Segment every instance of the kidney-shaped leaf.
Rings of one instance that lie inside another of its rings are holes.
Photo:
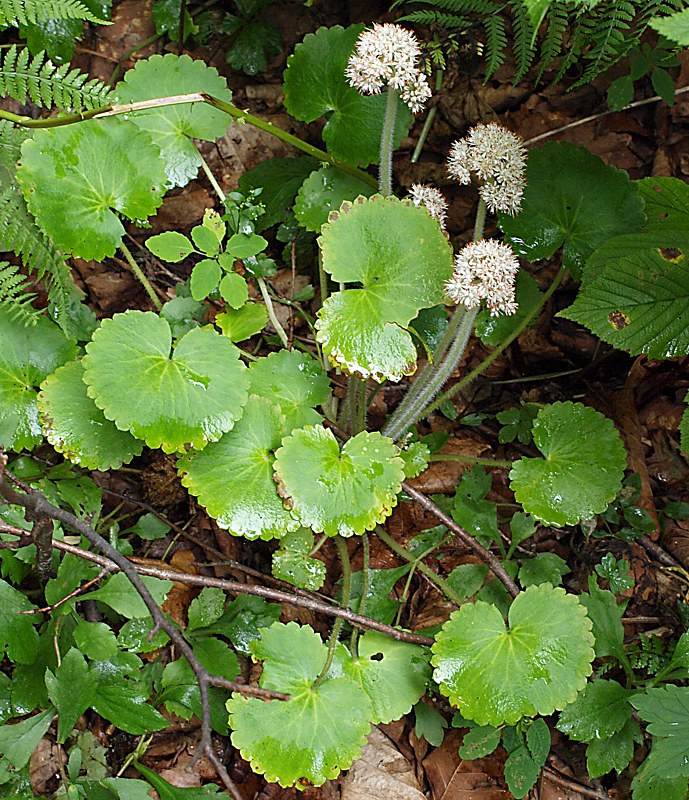
[[[305,526],[317,533],[325,532],[327,536],[362,534],[386,518],[396,504],[404,474],[404,465],[397,448],[390,439],[376,432],[362,432],[347,441],[341,450],[332,432],[321,426],[308,426],[296,430],[282,441],[282,446],[276,451],[275,468],[279,492],[291,509],[294,516]]]
[[[499,223],[514,251],[531,262],[552,256],[559,248],[563,246],[563,265],[580,278],[583,265],[593,250],[610,237],[635,230],[644,223],[643,201],[626,172],[606,164],[587,150],[567,143],[550,143],[529,153],[522,210],[517,216],[501,215]]]
[[[270,703],[236,694],[227,702],[233,743],[256,772],[264,774],[269,782],[277,782],[286,787],[296,784],[300,789],[310,785],[320,786],[327,780],[335,778],[340,770],[347,769],[360,754],[370,727],[371,706],[363,688],[349,677],[327,677],[316,690],[311,686],[324,665],[327,649],[315,631],[292,622],[285,625],[278,623],[262,631],[262,638],[251,645],[254,658],[265,660],[260,684],[263,688],[290,693],[290,701],[274,701]]]
[[[370,199],[360,197],[353,203],[344,203],[340,210],[332,214],[319,239],[324,269],[338,282],[355,282],[363,287],[337,292],[328,298],[319,313],[317,337],[332,361],[347,372],[366,378],[400,380],[403,375],[413,373],[416,362],[416,347],[406,327],[420,310],[443,302],[443,286],[452,274],[452,252],[448,241],[435,220],[422,208],[414,206],[411,202],[376,195]]]
[[[268,399],[251,395],[242,416],[231,431],[199,452],[192,453],[179,459],[178,465],[183,475],[182,482],[216,520],[221,528],[249,539],[280,537],[289,531],[297,528],[298,524],[284,507],[278,496],[273,478],[273,451],[278,447],[285,432],[285,418]]]
[[[64,455],[71,461],[87,469],[103,471],[119,467],[124,463],[128,463],[142,452],[143,444],[126,431],[119,430],[114,423],[104,417],[103,413],[88,396],[83,377],[83,366],[81,362],[73,361],[61,367],[43,383],[38,399],[41,426],[48,440],[56,450]]]
[[[149,132],[155,143],[159,146],[166,165],[166,172],[172,185],[183,186],[196,176],[202,160],[191,138],[213,141],[224,135],[232,119],[224,112],[204,103],[196,103],[159,107],[136,113],[130,117],[135,124]],[[124,103],[145,100],[158,97],[180,95],[187,93],[205,92],[228,103],[232,102],[232,94],[224,80],[213,67],[209,67],[202,60],[193,60],[187,55],[166,54],[165,56],[154,55],[147,59],[138,61],[133,69],[127,71],[125,78],[116,88],[117,102]]]
[[[523,458],[515,463],[510,473],[511,486],[517,499],[528,513],[547,524],[557,526],[572,525],[604,511],[620,489],[626,462],[626,455],[623,443],[612,422],[600,413],[579,403],[558,402],[541,409],[532,425],[534,442],[543,455],[543,459]]]
[[[155,212],[162,202],[167,178],[159,149],[147,134],[129,120],[113,119],[85,121],[77,125],[38,130],[22,146],[21,164],[16,172],[28,205],[39,225],[59,247],[81,258],[99,260],[113,255],[125,232],[118,213],[132,220],[143,220]]]
[[[426,651],[418,645],[397,641],[375,631],[368,631],[360,638],[358,648],[358,658],[346,660],[344,664],[345,673],[361,684],[371,700],[373,715],[371,720],[374,724],[391,722],[407,714],[425,692],[431,672]]]
[[[347,162],[364,166],[380,161],[380,139],[385,113],[386,95],[363,96],[348,84],[345,77],[345,66],[364,25],[353,25],[346,29],[339,26],[320,28],[315,34],[308,34],[290,57],[284,75],[285,107],[292,117],[309,123],[326,114],[329,118],[323,130],[323,137],[331,154]],[[408,131],[413,118],[407,106],[400,100],[397,108],[393,147],[397,147]]]
[[[229,340],[208,327],[193,329],[183,336],[172,350],[172,336],[168,322],[152,312],[129,311],[104,321],[86,348],[84,379],[88,387],[88,394],[120,430],[127,430],[153,448],[161,447],[167,453],[182,450],[190,444],[200,450],[207,441],[216,441],[232,427],[241,414],[247,395],[248,378],[237,349]]]
[[[34,326],[27,327],[4,310],[0,310],[0,445],[9,450],[31,449],[43,439],[38,417],[37,400],[38,386],[58,367],[75,357],[76,349],[73,343],[65,337],[61,329],[47,318],[40,317]]]
[[[578,692],[584,688],[594,657],[591,623],[577,597],[546,583],[531,587],[519,594],[510,607],[507,630],[501,613],[496,606],[479,601],[462,606],[444,625],[433,646],[434,679],[440,684],[440,690],[464,716],[480,725],[512,725],[522,718],[539,714],[546,716],[574,701]]]

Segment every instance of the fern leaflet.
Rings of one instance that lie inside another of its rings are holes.
[[[38,106],[50,108],[55,107],[70,111],[96,108],[109,102],[111,89],[97,79],[89,80],[86,74],[77,69],[70,69],[69,64],[58,66],[47,60],[42,52],[31,58],[28,49],[13,45],[4,55],[0,54],[0,95],[9,96],[23,103],[27,96]]]
[[[502,64],[505,58],[505,50],[507,46],[507,37],[504,17],[497,15],[486,17],[483,21],[483,25],[486,37],[486,49],[485,53],[486,65],[486,78],[489,78]]]
[[[473,23],[469,18],[435,11],[425,10],[418,10],[399,18],[398,22],[410,22],[414,24],[429,26],[433,24],[438,25],[448,31],[461,30],[465,30]]]
[[[512,48],[516,64],[514,81],[519,82],[525,75],[535,55],[535,50],[533,44],[535,33],[526,8],[522,0],[518,0],[513,5],[513,30],[514,40],[512,44]]]
[[[95,15],[79,0],[31,0],[0,0],[0,25],[9,26],[26,25],[30,23],[39,23],[48,20],[73,19],[81,19],[100,24],[109,24],[107,20],[102,19]]]
[[[6,312],[13,318],[20,321],[27,326],[34,325],[41,313],[33,308],[31,304],[36,295],[27,291],[28,287],[25,276],[20,273],[17,265],[13,265],[6,262],[0,262],[0,309]]]

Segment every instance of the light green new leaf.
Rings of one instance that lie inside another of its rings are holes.
[[[268,781],[302,789],[309,785],[321,786],[326,780],[335,778],[340,770],[347,769],[360,754],[370,727],[371,706],[365,691],[349,677],[327,676],[316,690],[311,686],[325,663],[327,649],[313,629],[292,623],[285,625],[277,623],[262,632],[262,637],[251,645],[254,658],[265,661],[259,684],[264,688],[289,693],[291,700],[266,702],[236,694],[228,701],[233,744],[251,764],[254,771],[265,775]]]
[[[587,742],[608,738],[621,729],[631,717],[631,708],[628,701],[634,693],[624,688],[617,682],[613,680],[596,679],[581,692],[575,701],[564,709],[557,724],[557,728],[574,740]]]
[[[366,530],[371,530],[388,516],[396,504],[404,474],[404,465],[397,448],[390,439],[376,432],[362,432],[351,438],[340,448],[332,432],[322,426],[308,426],[296,430],[282,441],[282,445],[275,453],[275,471],[278,482],[278,491],[289,506],[294,516],[305,526],[317,533],[324,532],[329,536],[343,536],[360,535]]]
[[[108,577],[97,590],[81,595],[81,599],[97,599],[128,619],[148,617],[150,613],[136,590],[124,573],[119,572]],[[145,576],[140,579],[145,583],[157,604],[161,604],[173,585],[172,581]]]
[[[245,279],[237,273],[231,272],[224,275],[220,281],[218,288],[221,296],[230,307],[234,309],[238,309],[242,308],[248,299],[248,286]]]
[[[421,309],[443,302],[443,285],[452,275],[452,250],[438,224],[425,210],[406,201],[374,195],[370,200],[360,196],[354,203],[345,202],[338,212],[333,212],[319,239],[324,268],[336,282],[353,282],[362,287],[338,292],[328,297],[319,313],[317,338],[332,361],[346,372],[379,381],[386,379],[397,381],[414,371],[416,363],[416,348],[407,327]]]
[[[41,426],[50,444],[71,461],[87,469],[104,471],[118,468],[123,464],[127,464],[143,451],[143,444],[126,431],[119,430],[115,424],[107,419],[88,394],[83,378],[84,370],[81,362],[73,361],[61,367],[43,382],[37,402]]]
[[[64,743],[81,715],[92,703],[96,686],[95,676],[91,673],[83,655],[75,648],[70,648],[55,671],[46,670],[45,680],[49,698],[58,711],[58,743]]]
[[[359,654],[357,659],[348,658],[344,662],[344,672],[361,685],[370,699],[373,710],[371,720],[372,724],[386,723],[396,720],[407,714],[425,692],[431,673],[427,653],[418,645],[397,641],[375,631],[368,631],[359,640],[358,648]]]
[[[286,534],[281,541],[281,548],[272,555],[272,573],[274,577],[287,582],[300,588],[316,591],[322,587],[327,574],[326,565],[319,559],[309,557],[314,545],[314,536],[309,530],[301,529]]]
[[[346,64],[364,25],[353,25],[346,29],[339,26],[323,27],[313,34],[307,34],[288,59],[284,77],[285,107],[290,115],[299,120],[311,122],[324,115],[328,118],[322,134],[329,153],[347,162],[364,166],[380,161],[380,141],[385,113],[386,95],[364,96],[348,84],[345,75]],[[413,118],[407,106],[399,99],[393,138],[393,148],[397,148],[409,129]]]
[[[286,420],[285,433],[290,433],[294,428],[318,424],[323,418],[314,409],[329,398],[330,384],[328,377],[318,362],[307,354],[294,350],[280,350],[252,363],[249,368],[249,393],[266,398],[279,407]]]
[[[86,348],[84,379],[97,406],[122,430],[128,430],[152,448],[161,447],[167,453],[182,450],[190,444],[200,450],[207,441],[215,441],[231,428],[242,413],[248,380],[237,348],[210,327],[192,329],[172,347],[172,336],[168,322],[152,312],[128,311],[103,321]]]
[[[215,319],[215,323],[219,326],[223,334],[233,342],[242,342],[262,330],[268,321],[268,315],[264,305],[257,303],[248,303],[240,309],[229,308],[223,313],[218,314]]]
[[[576,597],[548,584],[540,584],[519,594],[510,607],[507,631],[500,610],[479,600],[472,605],[464,605],[445,623],[433,646],[434,679],[440,684],[440,691],[457,707],[464,717],[483,725],[515,724],[521,718],[538,714],[546,716],[572,702],[586,684],[594,656],[591,623]]]
[[[7,653],[8,658],[15,663],[26,664],[32,664],[37,655],[39,639],[34,624],[40,621],[40,615],[34,614],[28,615],[20,612],[35,611],[36,607],[21,593],[4,580],[0,580],[0,607],[3,611],[0,615],[0,654]]]
[[[294,213],[298,222],[308,230],[318,233],[327,221],[330,213],[339,209],[345,200],[353,201],[360,195],[368,197],[375,193],[375,189],[354,176],[329,166],[324,166],[314,172],[305,180],[295,198]]]
[[[210,444],[199,452],[193,452],[179,459],[178,464],[183,484],[216,521],[220,527],[235,535],[250,539],[279,537],[298,527],[298,523],[283,506],[278,496],[273,478],[274,453],[285,433],[285,418],[268,398],[251,395],[239,422],[217,442]]]
[[[574,524],[604,511],[620,489],[626,463],[626,455],[623,443],[612,422],[600,413],[579,403],[559,402],[545,407],[539,411],[533,425],[534,443],[543,454],[543,459],[523,458],[515,463],[510,473],[510,484],[517,500],[529,514],[547,524],[559,527]]]
[[[655,774],[666,778],[689,777],[689,688],[668,684],[662,687],[649,689],[643,694],[636,695],[630,701],[641,717],[649,723],[646,730],[653,735],[651,756]]]
[[[175,231],[169,231],[150,237],[146,240],[145,244],[148,250],[156,256],[169,263],[178,263],[195,251],[192,243],[187,236]]]
[[[210,293],[216,289],[220,280],[222,275],[222,271],[217,261],[210,259],[203,259],[196,264],[192,271],[190,282],[190,287],[192,298],[198,302],[204,300]]]
[[[38,318],[35,325],[27,327],[4,311],[0,310],[0,413],[0,445],[9,450],[31,449],[43,439],[38,417],[37,401],[38,387],[46,377],[63,364],[76,356],[76,349],[73,342],[65,338],[62,330],[48,319],[43,317]]]
[[[644,223],[643,202],[627,173],[606,164],[587,150],[567,143],[551,143],[529,153],[522,212],[515,217],[500,214],[499,225],[516,253],[532,262],[551,256],[563,246],[563,264],[579,279],[584,264],[594,249],[613,236],[635,230]]]
[[[39,225],[58,247],[86,260],[101,260],[113,255],[125,232],[118,214],[135,221],[147,219],[161,204],[165,192],[166,174],[159,150],[146,132],[140,130],[132,121],[113,118],[105,120],[89,120],[76,125],[37,130],[22,146],[21,163],[16,172],[29,208]]]
[[[685,9],[665,16],[657,16],[652,18],[649,22],[649,26],[657,31],[661,35],[683,47],[689,46],[689,9]]]
[[[149,133],[161,152],[170,184],[182,187],[195,177],[202,162],[192,138],[213,141],[224,135],[231,123],[231,118],[225,113],[205,103],[188,103],[153,108],[130,115],[132,122]],[[214,68],[199,60],[193,60],[187,55],[166,54],[165,56],[154,55],[147,59],[137,61],[134,68],[127,71],[124,80],[116,88],[115,92],[118,103],[135,102],[170,95],[181,95],[188,93],[205,92],[231,104],[232,94],[225,81]]]

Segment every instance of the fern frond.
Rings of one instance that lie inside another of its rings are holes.
[[[532,62],[536,52],[534,42],[534,29],[523,0],[519,0],[512,4],[513,18],[513,36],[512,49],[515,59],[515,72],[514,81],[518,82],[523,78]]]
[[[97,108],[110,102],[111,89],[97,79],[89,79],[86,74],[77,69],[70,69],[69,64],[58,66],[47,60],[43,51],[32,58],[27,48],[18,49],[15,44],[4,53],[0,55],[0,96],[9,96],[23,103],[27,96],[38,106],[50,108],[55,107],[69,111]]]
[[[467,17],[463,17],[430,10],[418,10],[398,18],[397,22],[410,22],[414,24],[428,26],[434,24],[438,25],[448,31],[459,30],[464,30],[471,26],[471,20]]]
[[[433,6],[434,9],[440,9],[447,12],[453,12],[459,14],[492,14],[504,8],[505,3],[499,3],[494,0],[406,0],[406,4],[411,5],[421,3]]]
[[[107,20],[103,20],[95,15],[79,0],[27,0],[0,0],[0,25],[7,26],[25,25],[50,20],[73,19],[81,19],[100,24],[107,24]]]
[[[564,2],[555,2],[549,7],[546,17],[546,25],[545,34],[540,46],[540,67],[536,79],[536,84],[540,83],[542,76],[562,51],[564,34],[567,29],[569,21],[569,10]]]
[[[590,46],[583,58],[588,62],[583,74],[575,83],[572,88],[576,88],[592,81],[614,63],[624,56],[638,43],[639,33],[635,36],[632,28],[636,11],[634,4],[628,0],[610,0],[595,9],[595,25],[591,28],[592,38]]]
[[[4,167],[13,176],[16,165],[21,153],[21,145],[24,140],[30,136],[29,132],[15,127],[9,122],[5,120],[0,120],[0,166]]]
[[[486,38],[485,48],[486,70],[486,80],[503,64],[505,57],[505,50],[507,46],[507,35],[504,17],[498,15],[487,16],[483,21],[483,26]]]
[[[0,262],[0,309],[7,312],[9,316],[27,326],[35,325],[38,318],[41,314],[31,304],[36,295],[27,291],[29,287],[24,275],[19,272],[18,266],[4,262]]]

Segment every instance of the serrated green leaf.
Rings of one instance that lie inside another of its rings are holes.
[[[440,684],[440,690],[460,711],[464,717],[483,725],[514,724],[524,716],[547,715],[570,704],[586,683],[594,656],[591,623],[577,598],[546,583],[521,592],[510,606],[508,631],[498,609],[481,601],[462,606],[443,627],[432,648],[432,663],[435,667],[434,679]]]
[[[196,103],[158,107],[134,113],[129,117],[135,125],[148,132],[153,140],[160,149],[168,179],[173,186],[184,186],[195,177],[202,162],[199,154],[191,138],[213,141],[224,135],[230,125],[231,119],[227,114],[205,103]],[[207,65],[204,61],[191,59],[188,55],[179,56],[169,53],[164,56],[154,55],[147,59],[137,61],[134,68],[127,71],[124,79],[115,89],[117,102],[124,103],[140,101],[168,95],[182,95],[186,93],[205,92],[229,104],[233,97],[225,81],[214,68]]]
[[[653,772],[662,777],[671,779],[689,776],[689,688],[669,684],[663,687],[647,689],[645,693],[635,695],[630,701],[642,718],[648,722],[647,731],[653,735],[653,743],[650,757],[653,763]]]
[[[48,729],[55,714],[54,708],[50,708],[45,711],[15,724],[0,726],[0,784],[6,783],[14,773],[28,763],[31,755]]]
[[[117,651],[117,641],[113,632],[109,626],[102,622],[90,622],[79,619],[73,633],[75,644],[83,654],[92,660],[107,660],[115,655]]]
[[[490,754],[497,748],[500,743],[502,733],[502,729],[489,726],[476,726],[468,731],[464,736],[462,745],[459,749],[459,755],[461,759],[472,760],[483,757]]]
[[[425,210],[406,201],[374,195],[371,199],[360,198],[353,203],[345,203],[323,228],[319,240],[324,268],[336,282],[355,282],[363,287],[334,293],[325,301],[316,324],[317,338],[332,361],[349,373],[381,381],[386,378],[397,381],[415,370],[416,350],[411,336],[406,329],[419,310],[443,302],[443,284],[452,274],[452,253],[447,240],[437,223]]]
[[[404,462],[404,471],[405,479],[414,478],[423,472],[428,466],[430,459],[430,450],[427,445],[420,441],[408,443],[400,452],[400,456]]]
[[[397,454],[399,449],[389,439],[376,432],[362,432],[351,438],[340,448],[332,432],[322,426],[307,426],[296,430],[282,441],[281,447],[275,452],[275,471],[278,482],[278,491],[288,504],[293,515],[302,524],[318,533],[323,532],[330,536],[340,535],[344,536],[359,535],[366,530],[371,530],[389,515],[396,504],[403,477],[403,463]]]
[[[235,310],[230,308],[216,316],[215,322],[229,339],[234,342],[244,341],[262,330],[268,321],[268,315],[264,305],[250,302],[244,305],[241,309]]]
[[[395,640],[374,631],[368,631],[359,640],[358,649],[359,653],[358,658],[345,660],[344,672],[361,685],[371,701],[372,713],[370,719],[374,724],[391,722],[407,714],[425,692],[431,673],[427,653],[419,646]]]
[[[640,732],[639,724],[633,719],[628,719],[622,728],[611,736],[605,739],[595,739],[588,744],[586,752],[587,762],[587,769],[590,779],[598,778],[614,769],[619,774],[629,765],[634,753],[634,741],[640,742],[643,738]]]
[[[353,201],[360,195],[370,197],[375,193],[375,189],[354,176],[329,166],[324,166],[312,172],[302,185],[295,199],[294,212],[297,221],[308,230],[319,233],[323,224],[327,223],[330,212],[337,211],[345,200]]]
[[[545,552],[537,554],[534,558],[524,561],[518,573],[519,581],[524,588],[530,586],[548,582],[554,586],[561,585],[563,576],[571,572],[565,561],[558,554]]]
[[[299,527],[298,523],[283,506],[278,496],[273,478],[274,454],[285,434],[285,418],[268,398],[251,395],[241,418],[231,431],[199,452],[193,452],[179,459],[178,467],[182,475],[182,482],[218,523],[220,527],[235,535],[250,539],[279,537]]]
[[[525,746],[521,746],[509,754],[504,767],[505,780],[510,791],[516,800],[524,798],[537,782],[541,767],[533,759]]]
[[[63,744],[71,732],[82,713],[92,704],[96,687],[96,681],[80,651],[75,648],[71,648],[63,657],[60,664],[54,672],[47,670],[45,678],[49,698],[58,711],[58,743]]]
[[[25,595],[17,590],[4,580],[0,580],[0,606],[3,610],[0,616],[0,653],[6,653],[10,660],[17,663],[31,664],[37,656],[39,638],[33,624],[40,622],[42,616],[35,614],[27,615],[20,612],[35,611],[37,607],[28,600]]]
[[[621,619],[625,609],[625,603],[618,604],[614,595],[609,591],[600,589],[594,576],[589,576],[589,593],[581,593],[580,602],[585,606],[587,613],[593,624],[593,632],[595,640],[595,651],[598,658],[611,655],[623,662],[626,657],[624,647],[624,630]]]
[[[386,95],[364,96],[350,86],[345,77],[345,69],[356,40],[363,29],[363,25],[353,25],[346,29],[339,26],[318,29],[316,33],[307,35],[288,60],[284,76],[285,108],[295,119],[310,122],[324,115],[329,116],[322,134],[329,153],[347,162],[364,166],[380,161],[380,140],[385,112]],[[402,101],[398,100],[392,148],[396,148],[408,131],[413,119],[411,112]]]
[[[658,33],[683,47],[689,46],[689,9],[679,11],[663,16],[657,16],[652,18],[649,22],[649,26],[657,31]]]
[[[224,613],[220,620],[204,630],[204,634],[218,634],[229,638],[236,650],[244,655],[251,655],[250,644],[259,637],[259,630],[270,626],[278,620],[281,614],[281,606],[274,603],[270,603],[260,597],[245,595],[241,595],[228,604]]]
[[[143,443],[134,438],[129,432],[120,430],[114,423],[107,419],[87,393],[87,388],[83,380],[84,370],[82,362],[72,361],[59,368],[43,382],[37,400],[37,404],[41,426],[50,444],[72,462],[88,469],[104,471],[118,468],[123,464],[127,464],[143,451]]]
[[[113,420],[120,429],[128,431],[151,447],[161,447],[166,452],[182,451],[189,443],[201,449],[207,441],[217,441],[241,415],[248,381],[238,350],[226,339],[209,327],[193,329],[183,336],[173,348],[170,328],[167,321],[150,312],[128,311],[104,321],[87,346],[87,355],[83,360],[88,393],[108,418]]]
[[[188,621],[187,632],[206,627],[217,621],[222,616],[226,600],[226,596],[224,591],[218,588],[208,587],[204,587],[196,598],[191,603],[188,610]]]
[[[190,287],[192,298],[198,302],[204,300],[210,293],[216,289],[222,276],[222,271],[217,261],[209,259],[203,259],[196,264],[193,269],[190,280]]]
[[[96,599],[105,604],[121,615],[129,619],[149,616],[149,612],[142,599],[134,587],[124,573],[117,573],[105,579],[100,588],[80,596],[80,600],[89,599]],[[173,585],[172,581],[145,576],[140,579],[145,583],[157,604],[161,604]]]
[[[585,687],[574,702],[563,710],[556,727],[574,740],[587,742],[606,739],[621,729],[631,717],[631,709],[628,701],[634,693],[624,688],[617,682],[613,680],[596,679]]]
[[[253,657],[264,661],[260,684],[264,688],[291,694],[290,701],[265,703],[260,700],[235,694],[228,703],[233,744],[251,764],[254,771],[265,775],[267,780],[285,786],[321,785],[327,780],[335,778],[341,769],[347,769],[360,754],[370,727],[371,706],[365,691],[349,677],[327,677],[316,690],[311,686],[325,663],[327,649],[313,629],[290,623],[284,625],[277,623],[263,631],[260,640],[252,644]]]
[[[330,383],[328,377],[318,362],[307,354],[297,351],[280,350],[252,363],[248,372],[250,393],[270,399],[272,403],[278,406],[285,417],[285,433],[290,433],[294,428],[318,424],[323,418],[314,409],[328,399],[330,392]]]
[[[74,125],[38,130],[22,146],[21,163],[16,172],[29,208],[41,228],[59,248],[87,260],[102,260],[113,255],[125,232],[118,215],[122,215],[133,221],[147,219],[161,204],[165,190],[166,178],[163,161],[156,146],[147,133],[138,129],[132,121],[114,118],[106,120],[91,120]]]
[[[117,638],[119,648],[129,653],[147,653],[152,652],[164,646],[169,641],[169,637],[164,631],[159,629],[153,634],[154,622],[149,616],[148,618],[134,618],[129,620],[120,628]]]
[[[537,765],[543,766],[545,764],[551,748],[551,735],[547,723],[541,718],[535,719],[526,732],[526,742],[531,756]]]
[[[458,566],[446,577],[446,583],[463,599],[470,597],[477,593],[484,583],[485,578],[488,573],[488,567],[480,564],[467,563]]]
[[[574,524],[602,512],[614,498],[619,490],[626,465],[626,453],[620,437],[611,421],[595,410],[578,403],[558,402],[545,407],[539,411],[533,426],[534,442],[543,455],[543,459],[523,458],[515,463],[510,473],[510,483],[516,498],[531,515],[547,524],[558,527]]]
[[[548,144],[529,153],[526,182],[521,213],[514,217],[500,214],[499,224],[514,252],[532,262],[551,256],[563,246],[563,266],[580,278],[583,265],[594,250],[610,237],[634,230],[644,224],[643,202],[626,172],[608,165],[585,149],[563,142]]]
[[[145,244],[148,250],[156,256],[169,263],[178,263],[195,251],[192,242],[184,235],[175,231],[169,231],[150,237],[146,240]]]
[[[281,541],[281,548],[274,553],[272,559],[272,573],[275,578],[285,581],[300,588],[316,591],[321,588],[325,580],[327,572],[326,565],[320,560],[309,556],[314,544],[314,537],[309,531],[300,528],[296,531],[286,534]]]

